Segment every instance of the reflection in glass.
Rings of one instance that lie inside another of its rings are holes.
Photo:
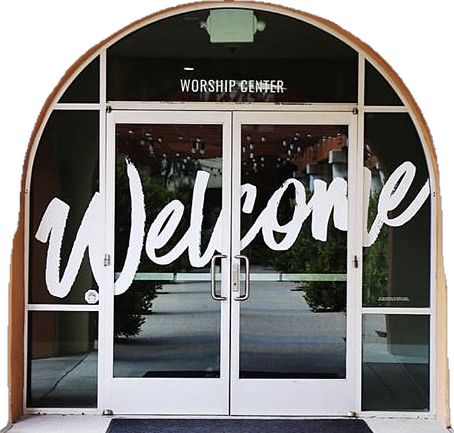
[[[416,316],[369,314],[363,316],[363,348],[362,397],[362,410],[386,410],[429,411],[429,316]]]
[[[404,225],[399,227],[383,226],[378,238],[372,246],[363,249],[363,306],[412,307],[428,307],[430,302],[430,234],[431,228],[430,213],[431,213],[429,198],[412,219]],[[393,211],[389,213],[390,217],[395,217],[401,214],[415,198],[429,177],[427,165],[421,141],[409,115],[404,113],[376,113],[365,115],[365,134],[364,165],[371,171],[372,177],[369,202],[368,229],[376,217],[378,199],[383,185],[396,168],[406,161],[410,161],[416,168],[416,173],[411,187],[400,205]]]
[[[30,197],[29,268],[29,302],[47,304],[59,303],[72,304],[86,304],[85,293],[90,289],[98,290],[86,253],[75,282],[69,294],[64,298],[57,298],[49,294],[45,280],[46,261],[48,245],[36,240],[35,235],[47,207],[55,197],[66,203],[70,208],[64,232],[61,254],[60,278],[64,271],[83,217],[95,192],[99,190],[99,111],[68,111],[53,111],[41,138],[34,161],[31,183]]]
[[[29,327],[27,401],[28,407],[64,407],[85,408],[97,406],[97,376],[98,318],[97,313],[87,312],[64,312],[34,311],[29,313]]]
[[[220,373],[219,349],[220,345],[219,333],[220,325],[220,303],[212,301],[208,288],[208,282],[188,281],[173,282],[169,281],[135,281],[127,293],[116,297],[115,302],[115,326],[116,334],[114,348],[114,377],[219,377]],[[207,268],[204,273],[210,273]]]
[[[125,37],[108,49],[107,60],[108,100],[196,101],[209,102],[357,102],[358,55],[355,51],[337,38],[305,22],[279,14],[262,11],[254,11],[255,16],[266,23],[265,31],[256,33],[252,43],[210,43],[210,38],[206,30],[200,27],[200,23],[208,18],[210,10],[198,10],[155,22]],[[221,89],[213,91],[198,89],[192,91],[182,90],[181,80],[198,80],[202,79],[227,80],[283,80],[285,92],[268,92],[261,90],[241,90],[239,83],[232,91]]]
[[[72,82],[61,97],[58,103],[94,103],[99,102],[99,86],[100,78],[99,57],[97,57],[83,69]]]
[[[144,248],[138,270],[133,283],[126,293],[115,297],[114,327],[115,331],[114,352],[114,377],[220,377],[220,304],[211,299],[208,267],[194,268],[189,263],[187,251],[167,265],[159,265],[151,261]],[[189,228],[191,214],[193,190],[197,172],[204,171],[209,173],[209,179],[207,184],[201,235],[201,252],[205,251],[221,209],[222,201],[222,125],[209,125],[119,124],[116,131],[117,137],[115,216],[115,273],[121,272],[129,243],[131,204],[125,159],[132,162],[139,171],[144,194],[147,230],[165,205],[175,200],[181,201],[185,209],[181,220],[168,242],[156,252],[159,258],[175,247]]]
[[[365,63],[365,105],[371,105],[394,106],[403,104],[399,97],[387,80],[378,70],[367,61]]]
[[[346,358],[346,264],[347,233],[334,227],[331,217],[328,226],[327,241],[314,240],[311,230],[311,221],[309,217],[304,223],[296,241],[287,251],[274,251],[265,245],[262,235],[258,235],[251,244],[241,252],[249,258],[251,265],[251,298],[241,305],[240,332],[240,378],[345,378]],[[242,125],[242,165],[241,172],[242,184],[250,183],[258,187],[256,200],[252,213],[241,213],[241,233],[243,237],[255,221],[271,196],[287,178],[295,178],[304,185],[308,202],[312,196],[315,181],[322,180],[330,184],[334,178],[347,178],[348,130],[346,126],[284,125]],[[293,186],[285,192],[280,204],[277,217],[280,225],[292,220],[295,191]],[[276,239],[283,235],[275,234]]]

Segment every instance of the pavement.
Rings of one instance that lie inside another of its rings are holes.
[[[295,282],[254,282],[250,299],[241,306],[240,361],[242,377],[278,377],[345,378],[346,330],[346,316],[344,312],[313,312]],[[161,292],[153,302],[153,314],[145,315],[140,334],[131,339],[116,341],[114,345],[114,377],[140,378],[180,376],[219,377],[220,341],[220,303],[212,301],[207,288],[208,282],[180,282],[175,284],[164,284]],[[380,410],[383,404],[394,405],[383,410],[411,408],[423,410],[427,409],[428,379],[429,370],[427,357],[417,355],[417,350],[424,352],[425,347],[417,345],[389,344],[385,315],[369,315],[365,326],[367,349],[364,354],[364,369],[369,389],[375,389],[375,400],[368,407]],[[32,360],[31,388],[33,397],[33,407],[95,407],[97,386],[97,351],[82,354]],[[400,392],[394,392],[398,379]]]
[[[263,281],[254,285],[249,301],[242,305],[240,366],[244,376],[250,374],[266,377],[287,374],[296,377],[342,377],[345,373],[345,354],[346,316],[344,312],[321,313],[311,311],[296,283]],[[166,375],[171,372],[177,376],[190,374],[211,377],[219,372],[219,303],[212,301],[206,288],[207,282],[181,282],[176,284],[164,284],[162,292],[153,302],[153,313],[146,316],[140,334],[129,341],[117,341],[114,346],[114,376],[143,378]],[[95,406],[97,381],[97,352],[82,355],[32,360],[32,385],[36,406],[70,407],[66,402],[80,402],[79,407]],[[393,385],[398,377],[400,386],[405,388],[404,377],[411,385],[404,394],[407,404],[417,397],[420,387],[422,395],[427,395],[423,387],[414,385],[414,378],[428,374],[427,360],[419,354],[419,347],[405,345],[389,348],[385,315],[376,315],[369,318],[366,335],[368,343],[367,362],[375,368],[388,368],[373,385],[374,390],[394,389]],[[14,425],[10,431],[17,433],[58,433],[66,431],[73,433],[101,433],[107,430],[109,418],[91,415],[41,415],[27,417]],[[375,433],[446,433],[433,420],[368,418],[367,422]],[[400,366],[410,364],[415,368],[423,368],[422,374],[411,374]],[[380,401],[390,402],[392,396],[382,392]],[[417,407],[425,408],[423,400]]]

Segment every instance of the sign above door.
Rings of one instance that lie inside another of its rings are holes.
[[[264,80],[253,80],[217,79],[189,79],[180,79],[181,93],[199,93],[203,94],[208,93],[235,93],[252,94],[256,93],[265,94],[284,93],[286,90],[283,80],[268,79]]]

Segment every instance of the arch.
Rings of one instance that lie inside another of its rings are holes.
[[[441,424],[449,426],[448,378],[446,336],[446,285],[443,266],[442,249],[441,201],[439,187],[439,176],[435,150],[429,129],[420,109],[410,92],[397,74],[383,58],[364,42],[332,22],[310,14],[286,7],[265,3],[233,1],[223,2],[199,2],[174,7],[150,15],[134,22],[104,40],[89,50],[70,67],[47,99],[39,115],[32,133],[25,159],[21,187],[19,226],[14,238],[11,267],[10,292],[9,361],[10,415],[11,420],[17,420],[23,413],[24,365],[24,327],[25,279],[27,263],[24,246],[27,241],[27,195],[29,191],[33,163],[39,141],[55,105],[73,81],[85,68],[94,59],[122,38],[135,31],[159,20],[188,12],[205,9],[236,8],[248,8],[281,14],[301,20],[327,32],[345,42],[360,54],[362,61],[368,60],[385,78],[399,96],[407,108],[422,141],[430,175],[432,198],[432,220],[433,268],[435,275],[435,292],[432,296],[436,320],[435,339],[434,343],[436,354],[435,378],[436,400],[435,404],[437,421]],[[106,104],[102,99],[99,103],[99,109],[104,109]],[[364,101],[358,101],[359,109],[364,105]]]

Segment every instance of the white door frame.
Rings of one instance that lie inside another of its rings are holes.
[[[229,408],[229,373],[230,365],[229,348],[230,329],[229,298],[230,276],[228,258],[222,260],[222,275],[218,290],[228,299],[221,302],[220,357],[220,378],[113,378],[113,346],[114,332],[113,328],[114,306],[114,261],[115,167],[115,125],[119,123],[154,124],[215,124],[223,126],[223,172],[227,173],[230,169],[231,112],[144,111],[114,111],[107,116],[106,185],[106,252],[112,257],[111,264],[106,269],[106,283],[100,301],[101,316],[104,321],[101,326],[104,332],[100,336],[100,359],[102,375],[100,388],[101,392],[100,408],[115,413],[140,414],[167,414],[171,415],[200,414],[227,415]],[[223,188],[222,205],[226,208],[230,207],[231,176],[223,176]],[[227,213],[223,223],[223,238],[221,242],[227,254],[230,247],[230,218]]]
[[[360,266],[356,267],[354,257],[361,258],[361,231],[362,205],[358,189],[361,182],[356,181],[359,167],[357,143],[357,118],[353,113],[299,112],[284,113],[280,112],[269,113],[259,112],[233,112],[233,143],[241,143],[241,124],[322,125],[348,125],[348,199],[349,197],[347,244],[347,328],[346,379],[239,379],[240,306],[242,302],[235,301],[235,296],[232,296],[231,367],[231,415],[269,415],[293,416],[330,415],[345,416],[350,412],[355,412],[358,406],[356,389],[358,374],[356,350],[360,347],[359,322],[360,300],[357,295],[360,291]],[[240,253],[241,146],[233,145],[233,158],[232,231],[232,257]],[[239,266],[238,262],[233,266]]]
[[[361,300],[360,296],[362,244],[362,166],[357,137],[357,116],[353,114],[350,106],[321,106],[287,106],[267,107],[262,112],[258,106],[252,111],[253,104],[226,106],[207,107],[210,111],[201,110],[201,104],[143,104],[136,106],[122,105],[123,110],[118,110],[119,106],[107,115],[105,176],[106,192],[106,252],[114,258],[115,135],[115,123],[223,124],[223,173],[233,173],[223,177],[223,207],[228,208],[234,203],[231,194],[240,194],[241,146],[230,146],[230,142],[239,143],[240,123],[264,124],[340,124],[349,126],[348,180],[349,190],[349,222],[347,264],[348,289],[347,294],[347,379],[306,379],[238,380],[239,328],[239,302],[232,301],[230,296],[231,276],[229,259],[223,260],[221,292],[228,299],[222,302],[221,339],[221,379],[165,378],[113,378],[113,295],[114,269],[113,265],[106,268],[106,282],[100,292],[100,352],[99,403],[100,410],[110,410],[116,413],[170,415],[290,415],[295,416],[318,415],[345,415],[350,411],[358,411],[360,407],[360,394]],[[229,233],[232,222],[232,243],[231,258],[239,253],[239,209],[232,209],[233,221],[224,221],[226,229],[222,233]],[[329,382],[334,388],[332,392],[337,403],[328,407],[323,385]],[[361,263],[357,269],[354,265],[355,254]],[[230,324],[230,302],[232,319]]]

